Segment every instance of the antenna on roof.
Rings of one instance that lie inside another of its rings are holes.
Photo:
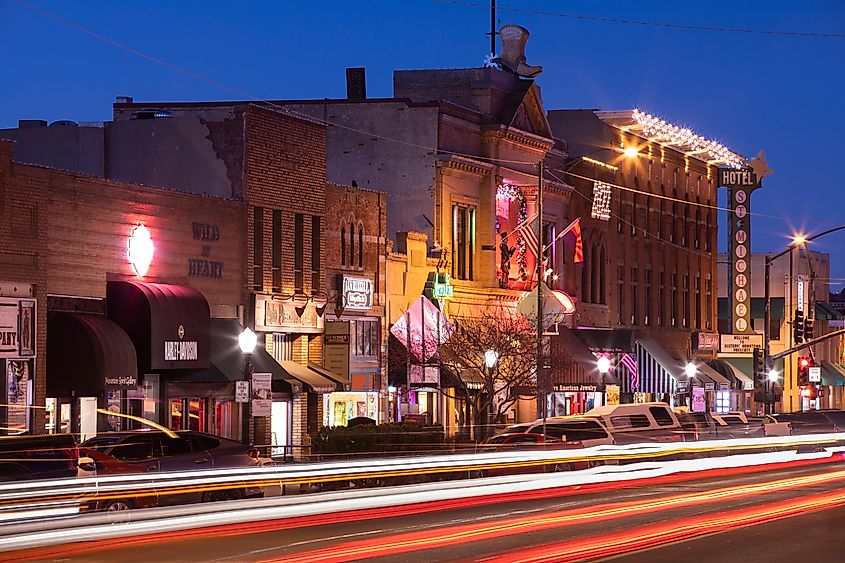
[[[496,4],[495,0],[491,0],[491,9],[490,32],[486,35],[490,35],[490,50],[491,56],[495,57],[496,51],[496,37],[498,34],[496,30]]]

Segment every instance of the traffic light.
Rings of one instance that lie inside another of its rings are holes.
[[[809,368],[812,363],[810,357],[798,357],[798,375],[797,379],[799,387],[804,387],[809,385]]]
[[[815,386],[808,386],[802,387],[800,393],[802,397],[807,399],[814,400],[817,396],[817,390]]]
[[[806,318],[804,321],[804,340],[809,341],[813,339],[814,335],[814,319]]]
[[[794,341],[796,344],[804,342],[805,324],[804,315],[803,311],[796,309],[794,314],[793,327],[793,333]]]
[[[753,350],[753,366],[754,388],[761,388],[765,385],[766,373],[763,349],[756,346]]]

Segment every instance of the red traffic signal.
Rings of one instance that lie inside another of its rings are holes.
[[[810,365],[810,358],[806,357],[801,357],[798,359],[799,369],[803,370],[808,368]]]

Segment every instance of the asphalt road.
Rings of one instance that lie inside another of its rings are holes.
[[[608,560],[640,562],[653,561],[740,561],[744,563],[790,561],[811,555],[814,562],[843,560],[841,541],[845,534],[845,462],[835,463],[629,488],[607,492],[550,497],[527,494],[516,500],[478,506],[457,506],[415,514],[410,506],[368,519],[339,515],[309,526],[289,528],[278,522],[214,530],[197,530],[188,537],[149,536],[138,540],[119,540],[106,544],[74,544],[45,558],[45,552],[30,553],[34,560],[138,563],[276,561],[340,561],[359,560],[401,563],[447,561],[529,561]],[[13,555],[16,561],[24,560],[20,553]]]

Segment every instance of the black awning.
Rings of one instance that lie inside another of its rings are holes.
[[[625,329],[599,329],[579,328],[577,329],[572,329],[572,333],[576,336],[593,352],[617,353],[633,353],[632,335],[632,331]]]
[[[123,328],[132,340],[138,353],[140,367],[144,370],[175,369],[203,369],[209,367],[209,329],[210,317],[209,306],[203,295],[194,288],[176,285],[127,281],[113,281],[107,283],[107,300],[108,316]]]
[[[107,318],[92,314],[49,312],[47,323],[48,342],[47,353],[47,395],[52,397],[87,396],[98,395],[106,389],[132,388],[138,385],[136,351],[130,338],[122,328]]]
[[[246,379],[246,359],[238,344],[238,337],[244,328],[237,319],[210,319],[210,366],[205,369],[183,371],[170,377],[170,381],[179,382],[202,383],[200,382],[217,383],[232,382]],[[259,344],[249,358],[253,372],[272,374],[272,391],[291,394],[292,390],[286,373],[274,358],[269,355],[263,346]]]
[[[561,326],[558,335],[550,337],[549,377],[553,385],[564,387],[598,385],[602,384],[602,377],[597,366],[597,358],[584,342],[576,336],[572,330]],[[618,384],[617,378],[611,370],[604,378],[606,384]]]

